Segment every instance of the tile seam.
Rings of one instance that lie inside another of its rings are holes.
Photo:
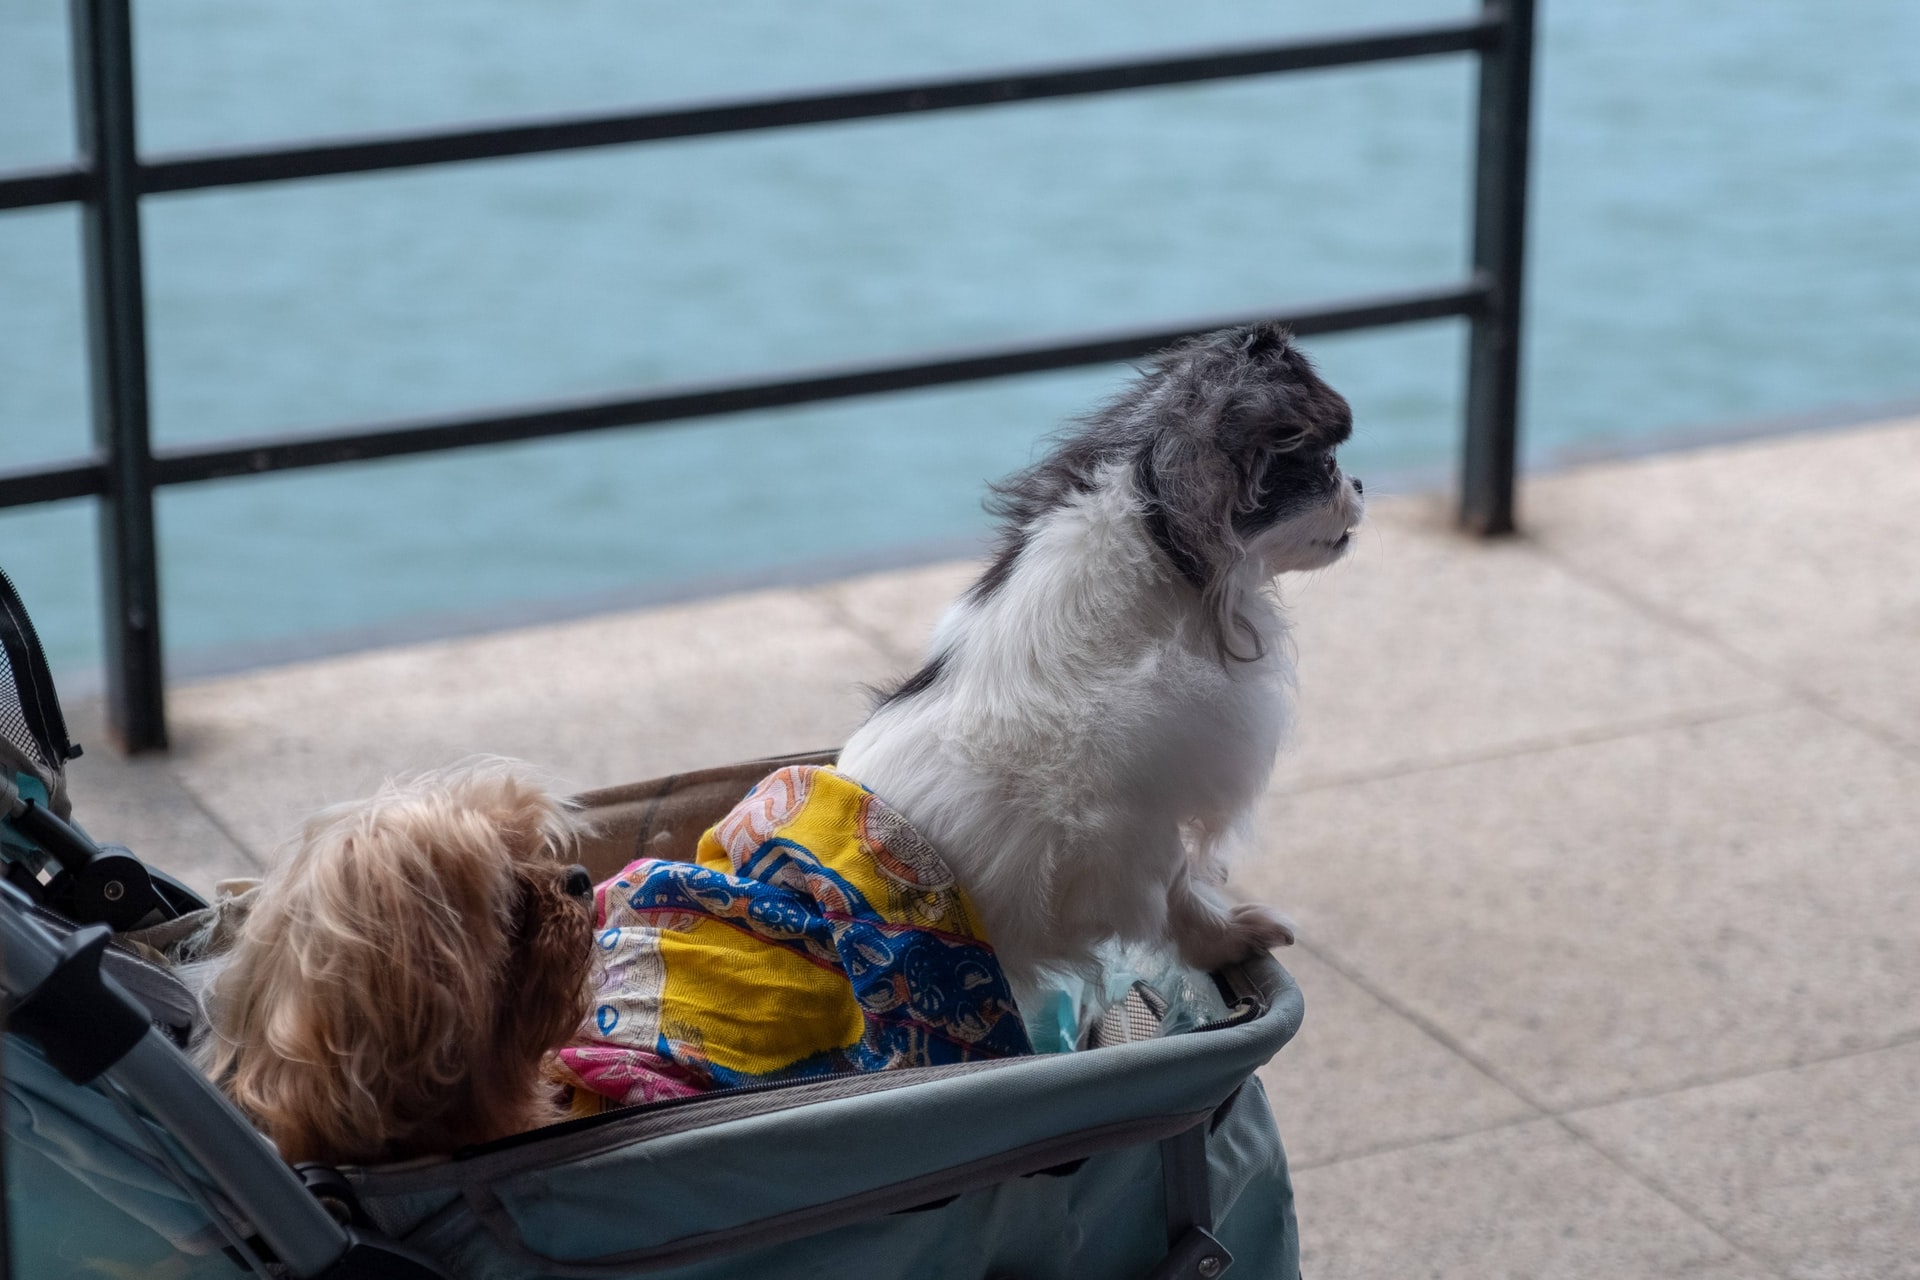
[[[1553,1120],[1552,1116],[1535,1113],[1470,1127],[1457,1131],[1371,1146],[1313,1161],[1289,1161],[1289,1169],[1296,1174],[1335,1167],[1379,1156],[1413,1151],[1426,1146],[1480,1136]]]
[[[1566,1115],[1556,1114],[1550,1117],[1557,1127],[1579,1144],[1592,1151],[1632,1181],[1697,1223],[1741,1258],[1761,1268],[1779,1280],[1792,1280],[1787,1260],[1777,1258],[1759,1248],[1739,1241],[1690,1200],[1649,1175],[1645,1174],[1571,1123]]]
[[[1706,644],[1739,668],[1828,719],[1891,750],[1906,759],[1920,763],[1920,746],[1872,721],[1856,715],[1826,695],[1786,675],[1771,664],[1753,656],[1705,624],[1701,624],[1560,553],[1544,542],[1528,539],[1523,546],[1531,554],[1590,587],[1607,594],[1650,621]]]
[[[1503,1130],[1538,1121],[1549,1121],[1577,1142],[1595,1152],[1624,1175],[1701,1226],[1734,1253],[1780,1280],[1790,1280],[1787,1263],[1737,1240],[1700,1208],[1653,1177],[1639,1171],[1576,1124],[1579,1116],[1612,1106],[1671,1096],[1695,1090],[1884,1052],[1920,1043],[1920,1032],[1907,1033],[1880,1044],[1719,1077],[1557,1109],[1534,1096],[1531,1090],[1508,1078],[1440,1026],[1320,947],[1301,947],[1482,1075],[1533,1110],[1534,1114],[1444,1135],[1368,1149],[1298,1166],[1301,1172]]]
[[[1632,1181],[1711,1235],[1734,1255],[1759,1266],[1778,1280],[1789,1278],[1772,1260],[1739,1244],[1690,1204],[1648,1179],[1590,1140],[1563,1116],[1549,1108],[1518,1082],[1512,1081],[1434,1022],[1366,979],[1363,975],[1323,950],[1315,947],[1310,953],[1362,989],[1513,1096],[1535,1110],[1536,1115],[1475,1132],[1492,1132],[1537,1120],[1548,1121],[1580,1145],[1594,1152]],[[1454,1138],[1439,1138],[1408,1146],[1407,1150]]]
[[[1312,956],[1357,987],[1454,1056],[1465,1062],[1488,1080],[1532,1109],[1535,1119],[1548,1117],[1554,1114],[1526,1089],[1508,1080],[1487,1061],[1438,1024],[1372,981],[1357,969],[1319,945],[1296,943],[1300,950]]]
[[[831,624],[849,633],[888,662],[903,668],[910,668],[916,664],[916,657],[893,643],[882,630],[859,619],[835,593],[825,593],[813,597]]]
[[[224,838],[241,856],[257,870],[264,870],[268,862],[252,846],[250,842],[244,840],[198,791],[185,779],[169,767],[165,775],[181,790],[195,810],[203,816],[220,836]]]
[[[1652,1184],[1577,1132],[1570,1130],[1558,1116],[1548,1114],[1523,1117],[1444,1135],[1370,1149],[1321,1161],[1289,1165],[1294,1174],[1303,1174],[1340,1166],[1379,1156],[1401,1154],[1443,1144],[1537,1124],[1551,1125],[1573,1139],[1576,1144],[1592,1151],[1634,1184],[1668,1205],[1725,1247],[1736,1257],[1758,1267],[1774,1280],[1791,1280],[1790,1273],[1768,1257],[1737,1243],[1700,1214],[1656,1185]]]
[[[1621,740],[1646,734],[1761,715],[1796,705],[1791,697],[1777,692],[1764,698],[1750,698],[1713,707],[1704,707],[1586,729],[1522,739],[1478,749],[1414,760],[1400,761],[1370,769],[1325,775],[1295,784],[1284,784],[1268,789],[1269,796],[1290,796],[1435,772],[1523,756]]]
[[[1920,1043],[1920,1032],[1910,1032],[1878,1045],[1800,1060],[1786,1065],[1730,1075],[1563,1110],[1550,1117],[1565,1130],[1635,1179],[1703,1222],[1731,1243],[1732,1227],[1722,1228],[1712,1221],[1708,1213],[1649,1173],[1641,1173],[1625,1155],[1617,1152],[1580,1124],[1582,1117],[1613,1106],[1670,1097],[1725,1084],[1762,1078],[1896,1050]],[[1741,1250],[1783,1280],[1791,1277],[1791,1260],[1778,1258],[1754,1245]]]
[[[1747,1070],[1736,1070],[1710,1077],[1689,1079],[1672,1085],[1637,1091],[1630,1091],[1594,1101],[1579,1102],[1554,1110],[1550,1114],[1566,1117],[1578,1117],[1612,1107],[1674,1097],[1687,1093],[1737,1082],[1784,1074],[1906,1048],[1920,1043],[1920,1030],[1903,1032],[1881,1042],[1856,1048],[1809,1056]]]

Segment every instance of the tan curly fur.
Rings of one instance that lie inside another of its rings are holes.
[[[530,1129],[561,1118],[560,1104],[539,1074],[542,1057],[568,1039],[587,1013],[592,928],[588,907],[565,892],[566,869],[582,830],[579,818],[524,769],[510,761],[487,759],[387,785],[370,798],[333,807],[309,819],[296,845],[267,876],[230,956],[208,991],[209,1034],[198,1049],[203,1067],[292,1162],[377,1163],[436,1153]]]

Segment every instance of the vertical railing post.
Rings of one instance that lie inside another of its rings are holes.
[[[1460,521],[1468,530],[1489,535],[1513,531],[1523,312],[1523,288],[1535,0],[1486,0],[1484,11],[1502,20],[1498,44],[1480,57],[1473,216],[1473,266],[1476,278],[1489,290],[1486,304],[1471,320],[1462,462]]]
[[[130,753],[167,746],[153,493],[131,20],[128,0],[70,0],[79,148],[90,179],[83,210],[83,242],[94,441],[107,461],[107,487],[100,506],[100,551],[105,624],[107,710],[110,729]]]

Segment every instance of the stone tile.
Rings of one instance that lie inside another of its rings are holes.
[[[1282,787],[1403,768],[1707,709],[1780,701],[1779,691],[1743,671],[1708,645],[1667,629],[1554,565],[1523,541],[1474,541],[1445,526],[1445,513],[1432,499],[1408,498],[1376,503],[1347,561],[1307,578],[1282,580],[1282,592],[1295,620],[1300,703],[1298,735],[1277,773]]]
[[[1759,714],[1270,799],[1261,821],[1265,851],[1234,872],[1246,892],[1294,912],[1304,941],[1432,1025],[1526,1096],[1558,1110],[1889,1044],[1920,1031],[1920,859],[1920,765],[1872,738],[1807,709]]]
[[[1834,699],[1851,712],[1920,748],[1920,419],[1851,431],[1822,433],[1701,452],[1669,455],[1540,478],[1527,487],[1526,523],[1535,538],[1557,558],[1711,634],[1790,681]]]
[[[1300,984],[1306,999],[1306,1019],[1294,1040],[1260,1072],[1295,1169],[1487,1128],[1539,1115],[1537,1110],[1301,946],[1281,952],[1280,958]]]
[[[911,672],[924,658],[932,630],[950,603],[971,585],[983,567],[977,561],[963,560],[857,577],[817,588],[820,595],[848,624],[868,636],[892,658],[901,675]]]
[[[124,758],[109,746],[99,703],[89,700],[65,707],[71,735],[88,749],[68,766],[68,787],[74,818],[98,841],[125,845],[145,861],[181,879],[205,896],[220,879],[258,875],[261,864],[215,823],[171,771],[169,760],[157,756]]]
[[[1721,1280],[1770,1275],[1762,1267],[1548,1119],[1303,1171],[1295,1180],[1302,1245],[1302,1274],[1317,1280],[1572,1280],[1635,1276]]]
[[[251,846],[271,849],[317,806],[362,795],[390,774],[440,766],[477,752],[516,756],[549,770],[570,789],[609,785],[692,767],[838,744],[865,713],[861,683],[884,675],[886,659],[800,591],[774,591],[495,635],[372,653],[183,687],[174,693],[175,771]]]
[[[1920,1043],[1576,1113],[1568,1121],[1600,1147],[1670,1192],[1734,1241],[1764,1257],[1796,1280],[1897,1280],[1920,1275]]]

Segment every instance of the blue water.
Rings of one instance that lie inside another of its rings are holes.
[[[565,395],[1448,282],[1463,273],[1471,84],[1466,60],[1452,59],[1126,96],[154,199],[145,212],[155,433],[170,443]],[[1920,393],[1920,11],[1911,1],[1544,0],[1524,426],[1531,456],[1753,417]],[[166,640],[176,656],[438,614],[751,573],[975,536],[983,481],[1025,463],[1045,431],[1110,390],[1124,370],[1103,369],[635,432],[163,491],[159,498]],[[248,0],[136,0],[143,146],[152,151],[722,95],[1328,30],[1325,5],[1127,0],[930,6],[855,0],[668,6],[606,0],[259,5]],[[75,213],[0,213],[0,466],[71,456],[87,442]],[[1456,449],[1462,332],[1442,323],[1310,344],[1359,415],[1350,464],[1363,474],[1443,468]],[[59,667],[84,672],[99,658],[89,504],[0,513],[0,558],[28,595]],[[72,148],[63,2],[0,0],[0,168],[60,161]],[[1458,16],[1466,6],[1418,0],[1355,0],[1339,8],[1337,28]]]

